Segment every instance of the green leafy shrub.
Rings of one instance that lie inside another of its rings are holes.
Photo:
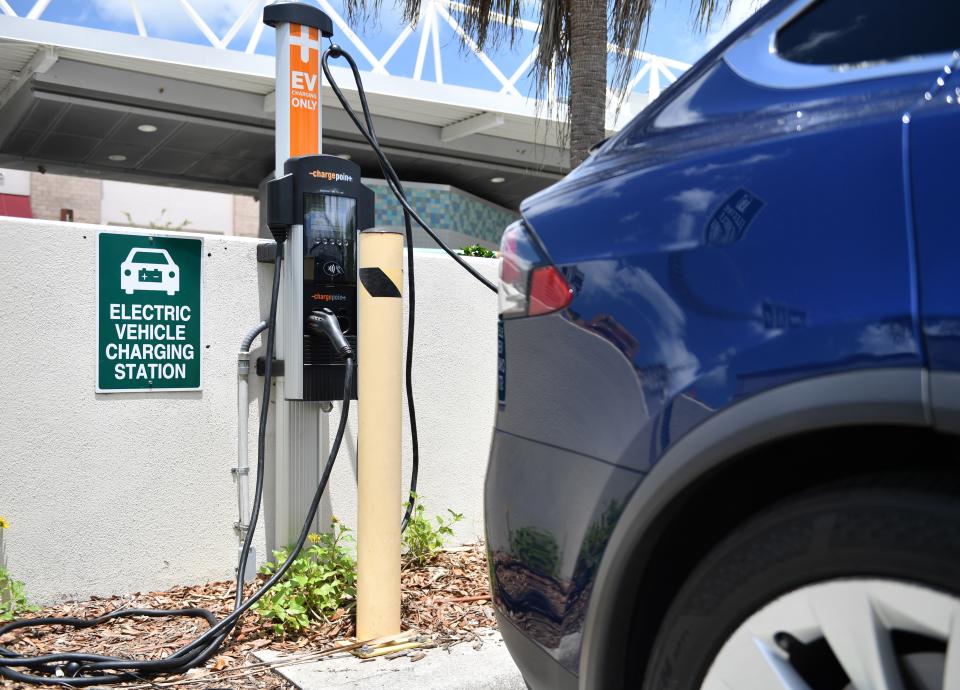
[[[165,218],[167,208],[162,208],[159,217],[155,220],[147,223],[146,227],[157,230],[184,230],[190,224],[190,220],[184,219],[181,223],[177,224],[170,220]],[[131,227],[145,227],[135,222],[130,212],[122,212]]]
[[[353,541],[350,530],[333,518],[330,533],[309,535],[310,543],[294,561],[284,577],[253,607],[261,617],[270,623],[274,636],[281,637],[307,630],[313,620],[321,620],[343,607],[350,606],[355,596],[356,562],[345,544]],[[273,552],[275,561],[264,565],[259,572],[271,576],[289,555],[289,548]]]
[[[452,510],[447,510],[451,517],[447,519],[441,516],[434,516],[433,521],[424,516],[425,508],[421,502],[417,502],[406,530],[403,535],[403,542],[404,552],[409,562],[417,566],[423,566],[428,564],[444,546],[445,538],[453,535],[452,526],[463,519],[463,515]]]
[[[15,619],[25,613],[38,610],[36,606],[29,605],[24,583],[13,578],[5,567],[0,566],[0,622],[7,622]],[[4,517],[0,516],[0,536],[10,525]]]
[[[11,621],[19,617],[24,613],[39,610],[34,606],[30,605],[27,598],[24,583],[12,578],[6,568],[0,566],[0,622],[6,622]]]
[[[471,256],[485,258],[496,258],[496,253],[489,249],[478,244],[464,247],[461,250],[461,254],[467,256]]]

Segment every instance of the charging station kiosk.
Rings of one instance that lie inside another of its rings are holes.
[[[328,339],[309,328],[309,317],[315,310],[328,309],[337,317],[340,328],[355,352],[358,344],[357,278],[358,272],[358,230],[372,227],[374,223],[374,192],[360,183],[360,169],[355,163],[333,156],[315,155],[289,159],[284,166],[284,175],[269,182],[267,186],[268,225],[291,228],[289,252],[286,256],[286,270],[292,274],[291,284],[300,285],[295,294],[288,295],[289,322],[284,324],[285,396],[287,400],[320,401],[342,400],[344,394],[344,366]],[[357,389],[355,376],[350,396],[356,400]]]

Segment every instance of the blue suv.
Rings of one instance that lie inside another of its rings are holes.
[[[521,204],[522,219],[503,234],[500,284],[499,407],[486,483],[486,530],[493,595],[503,636],[531,688],[646,688],[650,690],[943,690],[960,688],[960,185],[960,4],[953,0],[773,0],[737,29],[566,179]]]

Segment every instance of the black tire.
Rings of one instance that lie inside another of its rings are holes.
[[[925,585],[956,596],[960,591],[960,487],[953,478],[886,477],[863,482],[838,485],[784,500],[743,524],[712,550],[693,571],[670,606],[659,631],[646,669],[644,687],[648,690],[697,690],[727,638],[752,614],[776,598],[805,585],[841,577],[873,577],[894,579]]]

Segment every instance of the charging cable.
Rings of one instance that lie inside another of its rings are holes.
[[[359,70],[353,56],[336,44],[332,44],[322,55],[321,66],[324,74],[342,107],[371,148],[377,157],[382,174],[391,191],[403,209],[407,250],[408,306],[408,320],[405,368],[406,394],[411,436],[412,455],[410,492],[400,531],[406,530],[414,508],[419,468],[419,450],[417,428],[412,382],[412,357],[414,346],[415,318],[415,288],[412,219],[428,234],[431,239],[459,265],[488,289],[497,292],[497,287],[471,266],[459,255],[441,240],[433,229],[420,217],[407,198],[401,181],[382,149],[376,133]],[[335,59],[343,57],[348,63],[355,81],[363,115],[363,122],[348,101],[336,81],[328,64],[331,57]]]
[[[419,215],[408,201],[398,176],[383,151],[375,132],[359,70],[353,56],[336,44],[332,44],[322,55],[321,65],[325,76],[343,108],[376,155],[385,178],[394,195],[404,210],[434,241],[442,249],[457,263],[486,287],[494,292],[498,291],[497,287],[466,262],[453,250],[440,239],[435,232]],[[330,69],[328,62],[330,57],[337,58],[343,57],[348,63],[353,74],[364,116],[365,125],[359,118],[343,94]]]

